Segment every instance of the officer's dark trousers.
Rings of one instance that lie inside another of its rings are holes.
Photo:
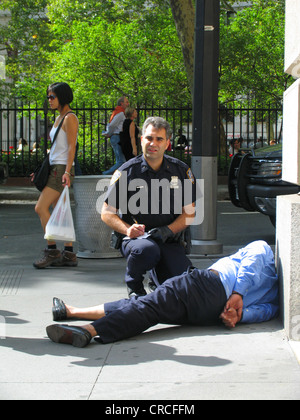
[[[147,271],[149,271],[155,268],[156,273],[159,283],[163,283],[167,279],[177,276],[187,271],[192,264],[186,255],[183,246],[177,243],[165,244],[158,244],[150,238],[144,239],[127,240],[123,241],[121,250],[123,255],[127,260],[127,265],[125,277],[125,281],[132,290],[137,291],[141,288],[144,277]]]
[[[151,327],[159,323],[167,324],[184,325],[186,324],[203,326],[217,324],[219,321],[219,317],[223,310],[227,300],[225,290],[218,276],[210,271],[193,269],[180,276],[167,280],[154,291],[146,296],[131,298],[105,304],[104,308],[106,316],[92,323],[99,337],[96,340],[104,344],[110,343],[134,336],[139,334]]]

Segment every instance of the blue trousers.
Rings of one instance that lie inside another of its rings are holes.
[[[149,328],[159,323],[166,324],[187,325],[194,325],[203,326],[217,324],[219,321],[219,317],[223,310],[227,300],[226,292],[218,276],[209,270],[203,270],[191,269],[182,275],[167,280],[154,291],[146,296],[127,299],[123,299],[118,301],[105,304],[104,307],[106,316],[92,323],[99,337],[96,340],[101,343],[105,344],[117,341],[138,335]]]
[[[121,251],[123,255],[127,260],[127,265],[125,277],[125,281],[132,290],[137,291],[141,288],[146,272],[155,269],[157,279],[159,284],[172,277],[177,276],[187,271],[192,264],[188,257],[186,256],[184,248],[179,244],[175,243],[159,244],[149,238],[145,239],[123,240]]]
[[[112,175],[122,164],[126,162],[126,160],[121,148],[120,141],[120,137],[119,133],[114,135],[113,134],[110,140],[115,156],[116,162],[110,169],[104,172],[103,171],[103,175]]]

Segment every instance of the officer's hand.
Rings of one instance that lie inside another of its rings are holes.
[[[169,240],[171,240],[175,238],[175,234],[167,227],[169,226],[162,226],[164,227],[155,228],[149,231],[148,233],[150,238],[154,240],[159,243],[165,243]]]
[[[144,235],[145,231],[145,225],[144,225],[135,224],[130,227],[129,227],[127,231],[127,235],[130,239],[134,239],[139,237],[143,235]]]

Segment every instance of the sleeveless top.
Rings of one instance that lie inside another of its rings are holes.
[[[61,128],[56,139],[54,144],[51,148],[49,157],[50,165],[67,165],[68,160],[69,144],[68,146],[67,136],[66,132]],[[50,132],[50,136],[51,142],[52,143],[56,132],[58,128],[53,126]],[[73,163],[73,167],[75,165],[74,161]],[[77,144],[77,139],[76,142]]]
[[[127,161],[134,157],[133,152],[131,141],[130,132],[130,126],[133,120],[129,119],[125,119],[123,126],[123,130],[120,134],[120,144],[124,155]],[[138,144],[138,137],[139,131],[135,123],[135,132],[136,144]]]

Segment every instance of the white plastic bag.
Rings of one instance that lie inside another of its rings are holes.
[[[44,238],[49,241],[56,240],[67,242],[75,242],[76,238],[72,215],[71,208],[69,193],[69,188],[65,186],[64,190],[59,199],[46,226],[46,230]]]

